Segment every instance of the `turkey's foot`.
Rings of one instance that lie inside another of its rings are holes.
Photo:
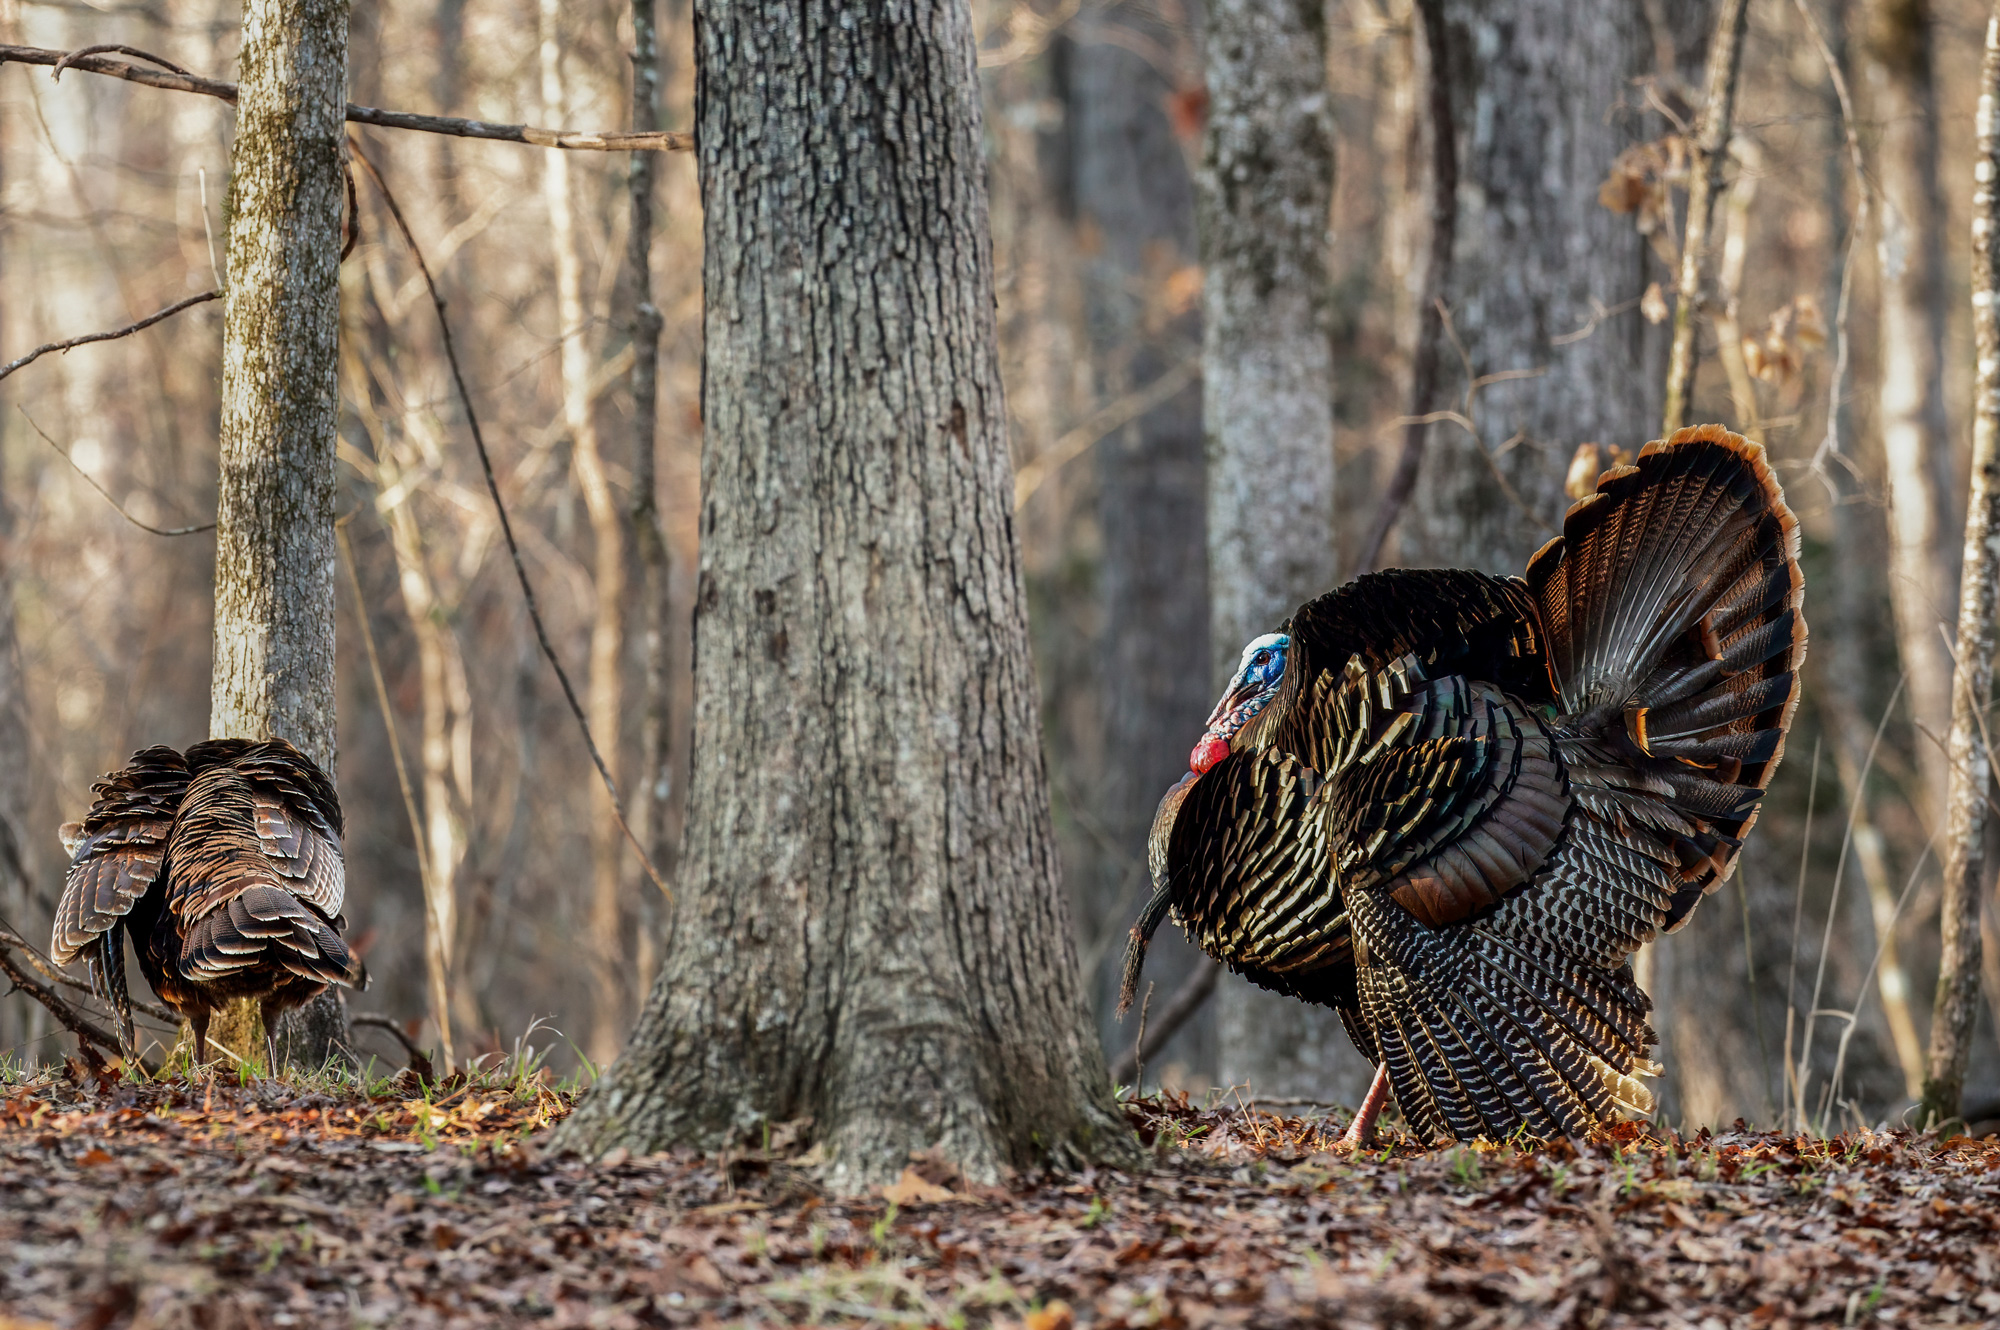
[[[1385,1063],[1378,1067],[1368,1092],[1353,1121],[1339,1143],[1343,1149],[1356,1150],[1369,1147],[1373,1142],[1375,1124],[1388,1098],[1389,1084],[1387,1068]]]

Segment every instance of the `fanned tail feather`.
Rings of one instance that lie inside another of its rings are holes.
[[[1591,849],[1602,870],[1606,844],[1628,847],[1618,872],[1589,871],[1604,896],[1633,896],[1619,921],[1617,944],[1625,951],[1683,923],[1699,899],[1726,877],[1778,762],[1797,701],[1805,641],[1797,526],[1760,447],[1718,426],[1702,426],[1647,445],[1634,465],[1605,474],[1593,495],[1570,509],[1562,533],[1531,560],[1526,578],[1543,614],[1558,694],[1564,757],[1586,818],[1598,826]]]

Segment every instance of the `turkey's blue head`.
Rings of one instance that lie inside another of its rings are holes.
[[[1231,752],[1231,740],[1262,712],[1277,694],[1283,682],[1290,639],[1286,634],[1267,634],[1252,641],[1245,649],[1238,668],[1227,690],[1209,717],[1204,735],[1190,756],[1189,766],[1195,774],[1204,774]]]

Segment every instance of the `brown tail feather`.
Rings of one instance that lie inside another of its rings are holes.
[[[1798,525],[1759,446],[1712,424],[1648,444],[1634,465],[1605,474],[1596,493],[1569,510],[1562,535],[1531,559],[1526,578],[1544,612],[1564,729],[1585,742],[1569,758],[1603,755],[1603,782],[1630,797],[1650,799],[1691,822],[1677,847],[1686,876],[1674,892],[1661,926],[1671,929],[1725,876],[1779,760],[1797,700],[1805,642]]]

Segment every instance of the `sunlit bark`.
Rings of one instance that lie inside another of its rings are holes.
[[[1952,688],[1952,720],[1948,745],[1950,782],[1943,837],[1944,893],[1941,910],[1942,947],[1923,1094],[1923,1117],[1933,1124],[1958,1115],[1977,1012],[1981,972],[1980,910],[1987,858],[1985,843],[1993,769],[1987,734],[1994,659],[1996,599],[2000,599],[2000,5],[1988,25],[1977,118],[1978,147],[1974,172],[1972,293],[1977,362],[1971,493],[1965,530],[1957,639],[1958,668]]]
[[[343,198],[343,118],[348,6],[345,0],[251,0],[244,5],[241,80],[230,195],[217,525],[211,732],[215,737],[285,737],[331,774],[336,757],[334,470],[337,399],[338,269]],[[338,990],[331,989],[288,1019],[292,1058],[315,1064],[345,1043],[345,1016]],[[264,1043],[255,1005],[236,1001],[215,1016],[209,1037],[254,1062]]]

